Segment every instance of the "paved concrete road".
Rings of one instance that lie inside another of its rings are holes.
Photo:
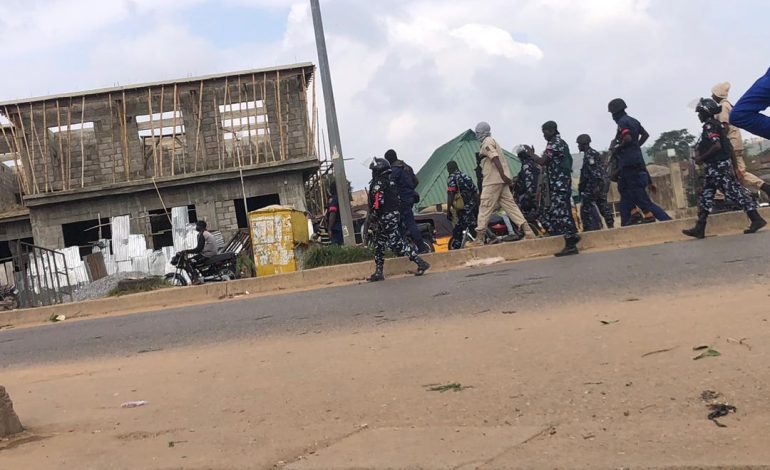
[[[156,312],[54,324],[25,329],[0,331],[0,368],[37,363],[74,360],[111,355],[130,355],[170,348],[279,334],[303,335],[336,328],[358,328],[413,318],[539,307],[596,296],[621,300],[636,298],[643,300],[659,292],[691,287],[718,286],[726,280],[744,282],[766,282],[770,269],[770,231],[751,236],[732,236],[605,252],[589,253],[563,259],[551,258],[430,274],[422,278],[407,277],[388,280],[384,283],[355,285],[225,302]]]

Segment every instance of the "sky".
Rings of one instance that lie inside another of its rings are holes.
[[[507,150],[525,142],[543,150],[541,123],[553,119],[572,148],[578,134],[589,133],[598,148],[606,148],[615,131],[606,107],[609,100],[620,96],[628,102],[630,114],[640,120],[654,139],[663,131],[685,128],[697,133],[699,122],[689,105],[695,98],[709,95],[712,84],[731,81],[733,102],[770,66],[770,42],[768,36],[769,0],[365,0],[321,0],[344,156],[348,159],[347,172],[355,188],[362,188],[370,178],[365,162],[393,147],[417,171],[436,148],[483,120],[491,123],[493,134]],[[310,61],[318,63],[308,0],[0,0],[0,60],[4,65],[0,80],[0,100],[4,100]]]

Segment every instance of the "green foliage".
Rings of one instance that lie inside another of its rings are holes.
[[[319,267],[353,263],[374,260],[374,251],[372,248],[359,246],[351,247],[332,245],[327,246],[317,246],[310,249],[307,254],[304,263],[305,269],[310,269]]]
[[[147,292],[172,287],[170,283],[165,278],[159,277],[154,277],[140,280],[134,280],[130,282],[122,281],[106,295],[109,297],[115,297],[143,292]]]
[[[236,260],[237,267],[236,268],[241,277],[247,278],[256,276],[256,269],[255,265],[254,260],[249,250],[244,250],[239,253]]]
[[[675,149],[676,155],[673,159],[679,161],[683,161],[688,159],[690,155],[690,147],[695,141],[695,137],[686,129],[663,132],[649,149],[655,163],[662,164],[667,164],[670,160],[667,154],[668,149]]]

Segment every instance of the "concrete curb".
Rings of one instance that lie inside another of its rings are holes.
[[[335,283],[346,283],[360,281],[370,275],[373,267],[371,262],[365,262],[320,268],[273,276],[197,286],[183,287],[117,297],[0,313],[0,326],[18,326],[46,322],[53,315],[64,315],[68,318],[76,318],[156,310],[217,301],[235,296],[272,293],[293,289],[320,288]],[[603,249],[614,249],[632,245],[637,246],[658,244],[689,239],[680,230],[694,226],[694,219],[682,219],[673,221],[583,233],[580,250]],[[552,255],[563,247],[562,237],[545,238],[425,255],[435,269],[461,268],[471,261],[490,258],[500,258],[511,261]],[[708,235],[740,234],[748,225],[748,220],[743,212],[731,212],[710,217],[707,231]],[[386,276],[404,275],[414,270],[414,265],[404,258],[386,260]],[[765,218],[770,218],[770,207],[759,210]]]

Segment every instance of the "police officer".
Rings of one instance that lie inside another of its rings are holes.
[[[368,200],[370,215],[370,223],[375,224],[375,272],[367,279],[370,283],[384,280],[384,251],[387,247],[395,254],[409,257],[409,259],[417,264],[416,276],[422,276],[431,266],[418,256],[412,245],[404,242],[400,229],[399,198],[395,183],[391,180],[391,170],[390,163],[384,158],[375,157],[370,166],[372,174],[368,195]]]
[[[331,244],[343,245],[344,243],[338,198],[335,184],[331,184],[329,189],[330,193],[327,206],[327,225],[329,232]]]
[[[419,249],[423,246],[422,239],[422,235],[416,223],[413,208],[414,204],[419,201],[419,196],[416,190],[418,181],[411,167],[404,162],[398,159],[397,154],[392,148],[385,152],[385,159],[389,162],[391,169],[391,178],[395,184],[399,195],[400,201],[401,226],[403,235],[408,234],[413,242]]]
[[[462,243],[465,231],[469,230],[475,235],[476,220],[478,215],[478,191],[471,177],[459,170],[458,164],[454,161],[447,162],[447,170],[449,174],[447,182],[447,218],[452,222],[452,209],[454,208],[457,215],[457,220],[453,230],[452,243],[451,249],[458,249],[462,247]]]
[[[538,199],[538,190],[540,182],[541,171],[539,166],[535,161],[530,158],[525,145],[519,145],[514,148],[513,152],[519,159],[521,163],[521,167],[514,186],[514,194],[516,201],[529,224],[537,227],[539,224],[540,213]]]
[[[624,100],[617,98],[609,102],[608,109],[617,125],[617,133],[611,150],[617,161],[617,181],[622,203],[629,207],[638,207],[642,214],[642,222],[646,223],[655,222],[655,218],[652,212],[652,202],[646,190],[647,182],[647,172],[641,149],[642,145],[647,141],[649,135],[639,121],[629,116],[626,112],[627,106]]]
[[[737,181],[729,151],[729,142],[725,129],[716,117],[721,111],[721,105],[710,98],[702,98],[696,108],[700,120],[703,124],[702,136],[696,146],[695,162],[704,166],[704,182],[699,204],[698,219],[694,228],[683,230],[685,235],[700,239],[704,238],[707,218],[713,207],[714,198],[717,190],[721,190],[725,195],[743,208],[751,221],[750,227],[743,231],[747,234],[754,233],[766,225],[766,221],[760,216],[757,210],[757,204]]]
[[[609,187],[609,179],[604,162],[599,152],[591,147],[591,139],[589,135],[583,134],[577,138],[578,149],[584,154],[578,189],[581,196],[582,204],[580,213],[584,231],[601,230],[601,222],[596,216],[598,211],[604,219],[608,229],[614,228],[614,216],[607,199],[607,194]]]
[[[770,106],[770,67],[766,73],[755,82],[736,103],[730,115],[730,124],[748,131],[755,135],[770,139],[770,117],[762,113]]]
[[[524,234],[525,238],[536,238],[514,199],[510,187],[512,183],[509,166],[505,158],[504,153],[491,134],[491,126],[485,122],[480,122],[475,129],[476,138],[480,143],[479,157],[483,175],[483,181],[481,191],[479,213],[476,226],[481,231],[485,230],[490,217],[499,205],[506,213],[511,220]],[[481,236],[469,245],[480,245],[485,243]]]
[[[541,165],[545,173],[543,178],[548,187],[548,198],[542,210],[542,214],[547,221],[547,228],[551,235],[562,235],[565,240],[565,248],[554,255],[559,257],[578,254],[577,244],[580,240],[572,213],[571,199],[572,195],[572,157],[567,143],[561,138],[557,124],[553,121],[548,121],[542,125],[543,136],[547,142],[546,148],[541,157],[536,155],[533,148],[528,146],[527,150],[530,157]]]

